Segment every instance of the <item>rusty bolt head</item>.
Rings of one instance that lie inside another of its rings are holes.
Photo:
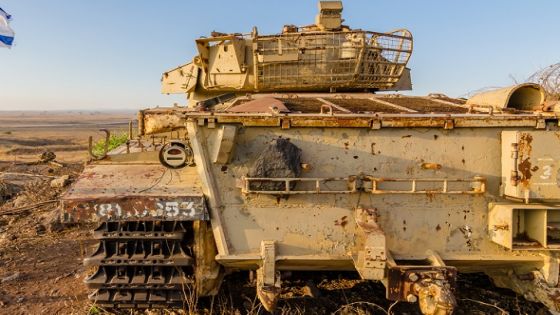
[[[411,273],[408,275],[408,279],[413,282],[414,282],[418,281],[419,277],[416,273]]]
[[[408,294],[406,298],[407,302],[412,303],[418,302],[417,301],[417,297],[415,295],[411,294]]]

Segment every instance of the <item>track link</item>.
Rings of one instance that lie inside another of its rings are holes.
[[[194,263],[192,247],[193,239],[193,233],[192,222],[178,221],[126,221],[124,222],[102,222],[94,232],[94,238],[99,240],[98,247],[90,257],[84,260],[84,265],[96,268],[96,272],[85,280],[88,288],[95,290],[88,297],[101,307],[112,308],[178,308],[183,307],[187,296],[192,293],[195,285],[194,276]]]

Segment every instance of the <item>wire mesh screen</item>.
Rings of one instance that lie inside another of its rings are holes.
[[[390,88],[398,82],[404,70],[412,52],[412,37],[409,31],[400,30],[389,34],[360,31],[328,33],[297,33],[263,37],[259,37],[256,42],[256,52],[257,80],[258,88],[262,90],[271,89],[318,89],[341,88]]]

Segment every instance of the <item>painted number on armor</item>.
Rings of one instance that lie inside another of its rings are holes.
[[[553,169],[551,165],[544,165],[542,169],[543,169],[542,175],[540,175],[540,178],[544,180],[547,180],[551,178]]]
[[[163,211],[165,216],[171,217],[175,217],[181,215],[181,216],[192,217],[196,214],[195,211],[194,202],[191,201],[187,202],[182,202],[168,201],[166,202],[158,202],[157,205],[159,209]]]
[[[147,217],[149,216],[156,217],[167,217],[174,218],[178,217],[193,218],[197,216],[197,204],[193,201],[157,201],[155,204],[155,210],[153,207],[141,209],[137,208],[139,206],[133,206],[132,209],[127,209],[125,204],[125,209],[118,203],[95,204],[94,207],[98,217],[107,218]]]
[[[102,217],[111,216],[121,216],[122,214],[122,209],[120,205],[118,204],[99,204],[95,206],[97,211],[98,216]]]

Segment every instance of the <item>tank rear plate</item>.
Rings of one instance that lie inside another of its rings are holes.
[[[107,220],[111,221],[126,220],[179,220],[183,221],[200,220],[208,220],[208,214],[196,169],[188,167],[178,170],[171,170],[157,164],[113,165],[109,164],[87,165],[74,185],[62,198],[63,222],[70,222]]]

